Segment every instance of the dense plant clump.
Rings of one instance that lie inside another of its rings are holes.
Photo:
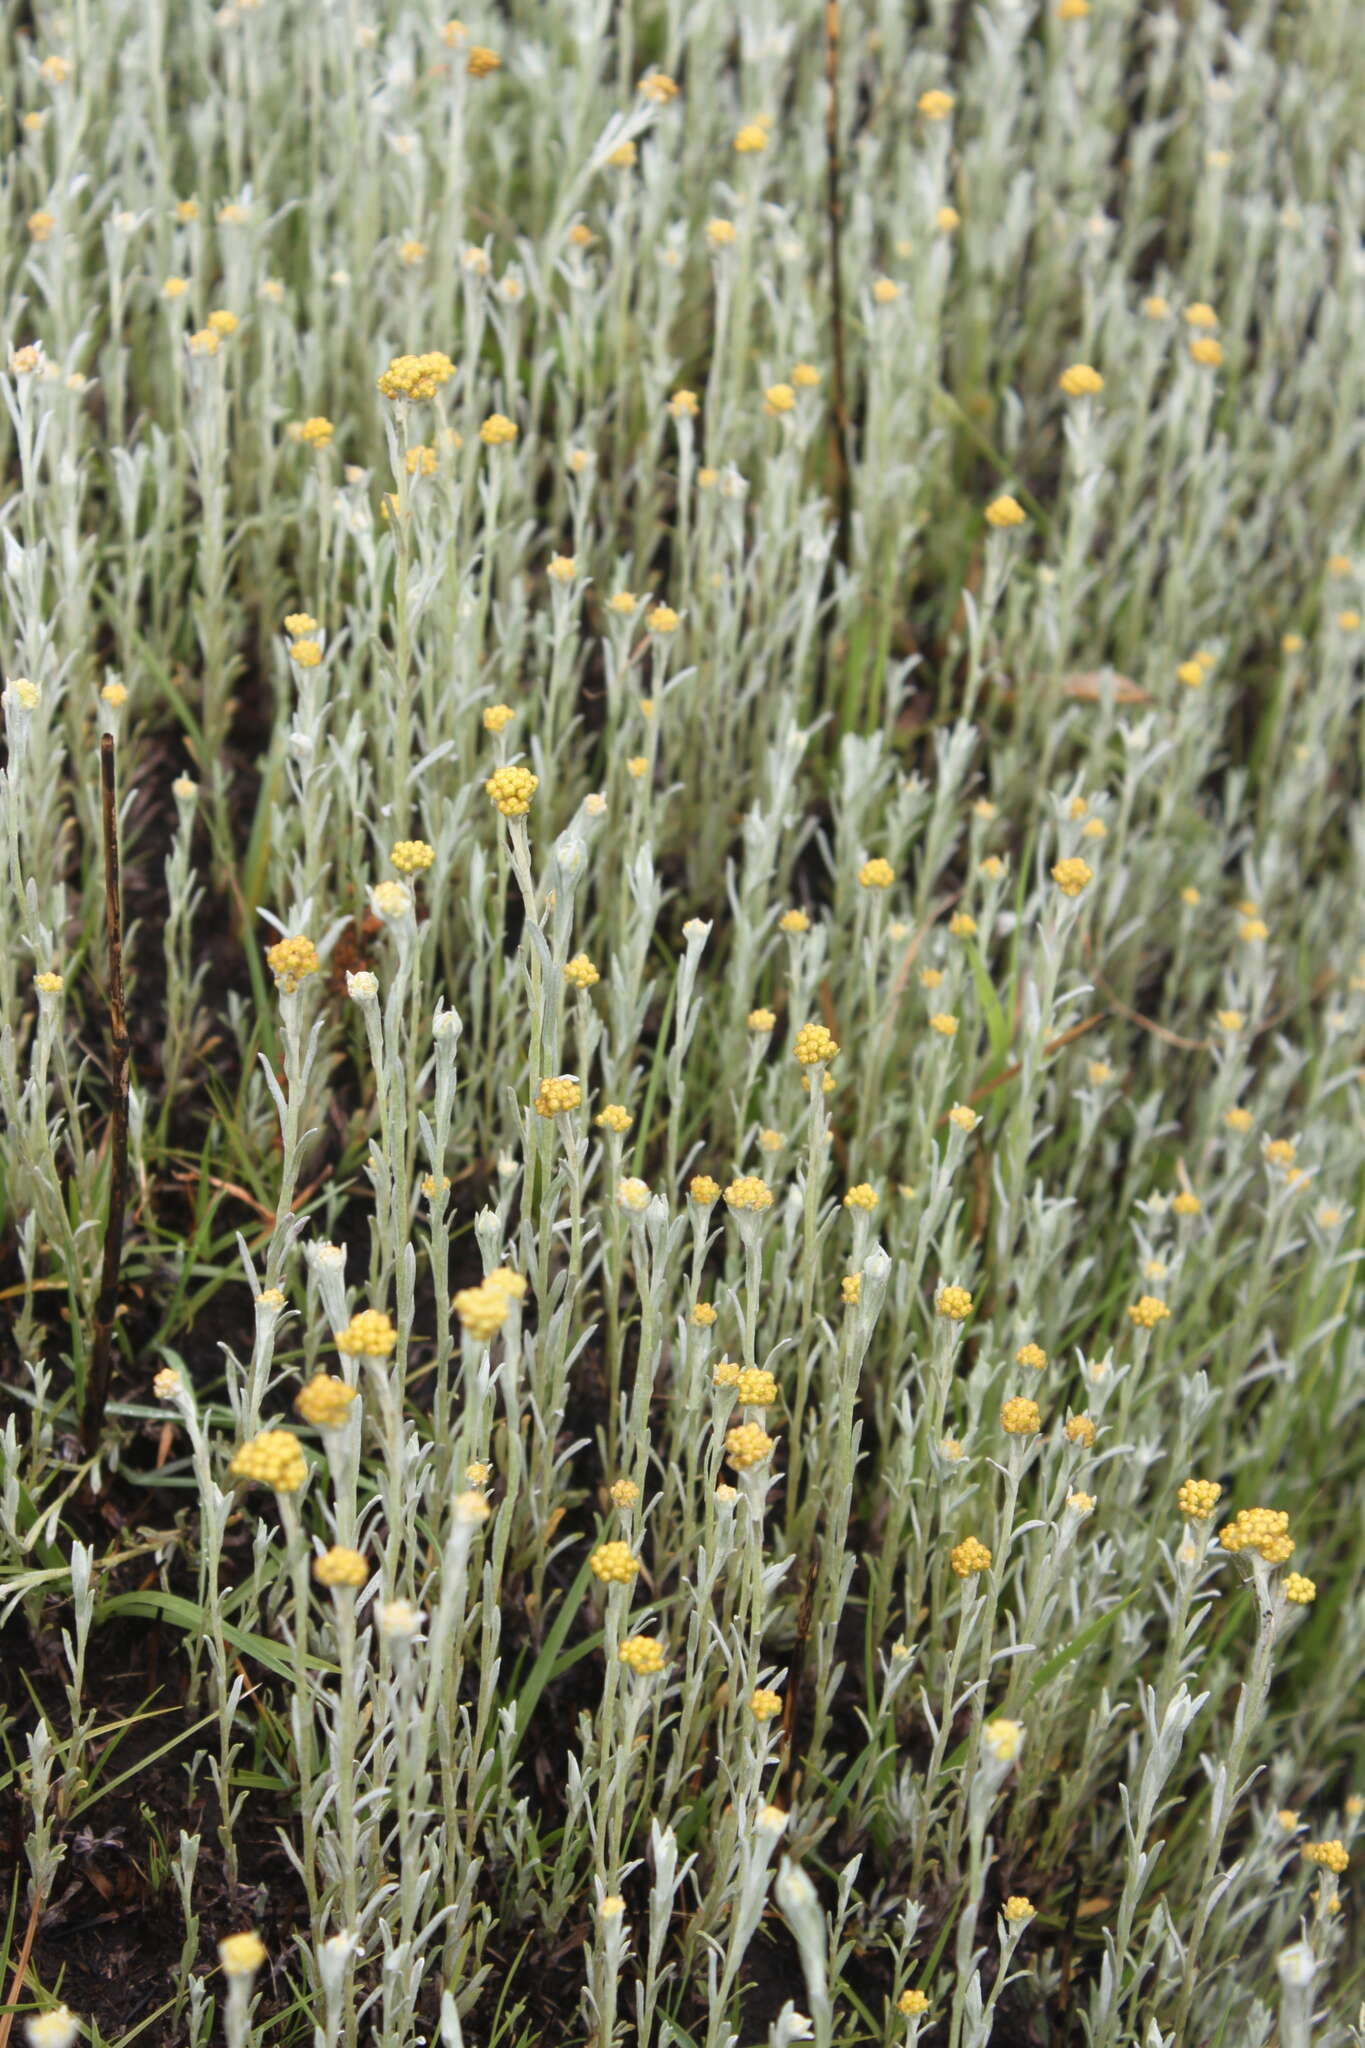
[[[0,53],[0,668],[0,1301],[0,1838],[13,1852],[1,2005],[37,2048],[143,2042],[704,2048],[1358,2045],[1365,1965],[1352,1895],[1365,1790],[1365,1347],[1355,1273],[1365,1241],[1365,985],[1362,41],[1350,6],[1111,0],[506,5],[458,22],[416,0],[81,0],[10,7]]]

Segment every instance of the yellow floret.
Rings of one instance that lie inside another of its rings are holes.
[[[388,1315],[382,1311],[366,1310],[353,1315],[345,1329],[334,1333],[337,1350],[345,1356],[389,1357],[397,1346],[397,1333]]]
[[[436,850],[428,843],[421,840],[400,840],[392,847],[390,857],[391,863],[401,874],[411,874],[427,870],[434,864]]]
[[[1136,1303],[1130,1305],[1127,1311],[1129,1319],[1135,1326],[1150,1331],[1162,1321],[1169,1318],[1171,1312],[1167,1304],[1159,1298],[1144,1293]]]
[[[520,765],[497,767],[484,783],[485,792],[501,815],[508,818],[524,816],[529,812],[532,800],[539,785],[539,778],[531,771]]]
[[[316,1558],[313,1565],[313,1576],[321,1585],[331,1588],[357,1589],[365,1585],[368,1575],[368,1567],[362,1554],[356,1550],[340,1546],[333,1546]]]
[[[268,1486],[279,1494],[292,1494],[301,1488],[307,1476],[307,1463],[296,1438],[288,1430],[266,1429],[241,1445],[230,1462],[229,1473],[234,1478]]]
[[[665,1669],[664,1645],[659,1638],[646,1635],[637,1635],[626,1638],[621,1644],[618,1653],[619,1661],[639,1676],[657,1675]]]
[[[1022,507],[1014,497],[1008,494],[1002,494],[988,504],[985,510],[985,517],[988,524],[997,529],[1009,528],[1023,524],[1027,516]]]
[[[571,1075],[542,1079],[533,1104],[538,1115],[548,1118],[573,1111],[582,1104],[582,1090],[578,1081]]]
[[[968,1289],[955,1285],[949,1285],[940,1289],[935,1298],[935,1309],[940,1316],[953,1321],[963,1321],[972,1312],[973,1299]]]
[[[830,1031],[823,1024],[807,1023],[797,1032],[793,1047],[793,1055],[799,1064],[806,1066],[829,1062],[838,1055],[840,1047]]]
[[[1011,1435],[1022,1436],[1037,1434],[1041,1428],[1041,1414],[1038,1404],[1028,1397],[1017,1396],[1006,1401],[1001,1410],[1001,1424],[1005,1431]]]
[[[312,939],[302,936],[283,938],[266,950],[266,962],[274,978],[277,989],[286,994],[294,994],[303,978],[321,971],[321,963]]]
[[[357,1390],[347,1385],[341,1378],[325,1373],[318,1373],[299,1390],[294,1403],[297,1412],[307,1422],[317,1427],[328,1428],[340,1426],[346,1419],[352,1404],[357,1397]]]
[[[631,1552],[627,1544],[620,1541],[610,1541],[597,1547],[590,1555],[589,1566],[594,1576],[603,1583],[629,1585],[640,1570],[640,1562]]]
[[[430,400],[454,374],[454,366],[449,357],[442,352],[428,352],[418,355],[407,354],[394,357],[377,381],[380,394],[391,400],[407,399],[416,402]]]
[[[963,1579],[985,1572],[992,1565],[992,1552],[975,1537],[966,1537],[948,1553],[950,1565],[955,1575]]]
[[[1093,871],[1083,859],[1073,856],[1057,862],[1051,870],[1052,877],[1063,894],[1070,898],[1076,898],[1093,879]]]
[[[502,1287],[486,1280],[478,1285],[459,1290],[455,1295],[452,1306],[463,1330],[479,1342],[488,1342],[503,1325],[509,1312],[509,1293]]]
[[[750,1422],[736,1426],[725,1434],[725,1447],[728,1460],[734,1468],[741,1471],[750,1469],[764,1462],[774,1450],[774,1440],[756,1423]]]

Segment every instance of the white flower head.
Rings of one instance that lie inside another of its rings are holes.
[[[25,2031],[30,2048],[71,2048],[80,2031],[79,2022],[63,2003],[45,2013],[32,2017],[27,2021]]]

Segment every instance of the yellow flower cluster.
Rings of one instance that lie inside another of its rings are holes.
[[[1175,1497],[1175,1502],[1188,1522],[1207,1522],[1222,1498],[1222,1488],[1215,1479],[1183,1479]]]
[[[1017,1364],[1036,1370],[1044,1370],[1048,1361],[1046,1351],[1035,1342],[1030,1341],[1021,1346],[1015,1354]]]
[[[940,1316],[952,1321],[961,1322],[972,1313],[973,1297],[966,1288],[956,1285],[949,1285],[940,1289],[935,1298],[935,1309]]]
[[[633,1117],[623,1104],[606,1104],[594,1120],[597,1126],[618,1135],[624,1135],[632,1127]]]
[[[282,938],[266,950],[266,962],[274,978],[277,989],[286,994],[294,994],[303,978],[321,971],[321,963],[312,939],[302,936]]]
[[[1144,1293],[1137,1302],[1129,1306],[1127,1312],[1129,1319],[1135,1326],[1150,1331],[1162,1321],[1169,1318],[1171,1312],[1167,1304],[1157,1297]]]
[[[1300,1853],[1303,1859],[1318,1867],[1326,1869],[1336,1875],[1343,1875],[1349,1864],[1349,1852],[1339,1838],[1318,1842],[1309,1842],[1302,1845]]]
[[[997,529],[1011,528],[1025,523],[1026,515],[1022,507],[1014,497],[1008,494],[1002,494],[990,502],[985,509],[985,517],[988,524]]]
[[[226,1976],[251,1976],[267,1961],[267,1951],[259,1936],[253,1931],[245,1931],[225,1937],[218,1945],[219,1962]]]
[[[865,888],[889,889],[894,884],[895,874],[891,865],[885,858],[879,856],[868,859],[860,868],[858,874],[859,885]]]
[[[1037,1434],[1041,1428],[1041,1414],[1038,1404],[1030,1398],[1017,1396],[1005,1401],[1001,1411],[1001,1424],[1007,1434],[1025,1436]]]
[[[728,1460],[735,1469],[742,1471],[750,1469],[764,1462],[774,1449],[774,1440],[757,1423],[749,1422],[734,1427],[725,1434],[725,1447]]]
[[[623,1640],[618,1651],[619,1661],[640,1677],[656,1675],[664,1670],[666,1662],[663,1643],[659,1638],[647,1635],[634,1635]]]
[[[1093,871],[1083,859],[1073,856],[1061,860],[1054,865],[1051,871],[1052,877],[1063,894],[1069,898],[1077,898],[1093,878]]]
[[[610,1541],[597,1547],[590,1555],[589,1564],[593,1574],[601,1583],[629,1585],[640,1570],[640,1563],[624,1541]]]
[[[975,1537],[966,1537],[949,1552],[949,1562],[954,1574],[963,1579],[985,1572],[992,1565],[992,1551]]]
[[[459,1290],[454,1297],[452,1306],[463,1330],[477,1341],[488,1343],[505,1322],[513,1300],[524,1299],[527,1289],[525,1277],[503,1267],[490,1270],[479,1284]]]
[[[579,990],[586,990],[597,984],[600,979],[599,971],[587,953],[578,953],[565,964],[563,971],[565,981],[571,986]]]
[[[829,1030],[823,1024],[809,1023],[799,1028],[793,1046],[793,1056],[800,1065],[809,1066],[833,1060],[839,1053],[840,1047]]]
[[[499,767],[485,780],[484,789],[497,810],[506,818],[524,816],[529,812],[532,800],[539,785],[539,777],[520,764]]]
[[[500,734],[515,719],[516,713],[512,707],[499,703],[487,707],[482,714],[482,720],[485,730],[495,735]]]
[[[392,1354],[397,1344],[397,1332],[389,1316],[384,1312],[371,1309],[354,1314],[345,1328],[333,1334],[338,1351],[345,1356],[364,1356],[384,1359]]]
[[[776,1015],[771,1009],[760,1007],[749,1012],[746,1021],[748,1029],[756,1033],[772,1032],[776,1025]]]
[[[400,840],[392,847],[390,855],[391,864],[401,873],[409,875],[427,870],[434,864],[436,850],[428,843],[421,840]]]
[[[384,918],[398,919],[406,916],[412,908],[412,899],[407,889],[400,883],[388,879],[375,884],[370,893],[371,905],[376,914]]]
[[[427,352],[417,355],[405,354],[394,357],[377,381],[380,394],[391,400],[405,399],[416,402],[430,400],[454,374],[454,365],[444,352]]]
[[[1079,362],[1066,367],[1059,379],[1059,387],[1066,396],[1075,397],[1098,395],[1104,388],[1104,377],[1089,364]]]
[[[297,1440],[289,1430],[266,1429],[241,1445],[230,1462],[229,1473],[233,1478],[269,1486],[278,1494],[292,1494],[301,1488],[307,1476],[307,1463]]]
[[[879,1197],[876,1190],[869,1183],[859,1183],[850,1187],[843,1198],[843,1206],[850,1210],[857,1210],[870,1213],[877,1205]]]
[[[736,1177],[724,1190],[725,1203],[733,1210],[743,1212],[762,1212],[771,1207],[774,1199],[772,1190],[760,1177],[750,1175]]]
[[[714,1204],[721,1194],[720,1186],[711,1176],[703,1173],[693,1176],[689,1184],[689,1198],[703,1208]]]
[[[1025,1732],[1023,1725],[1016,1720],[1000,1718],[986,1723],[982,1731],[982,1740],[987,1750],[997,1762],[1012,1763],[1018,1759]]]
[[[538,1115],[547,1118],[570,1112],[580,1106],[582,1101],[582,1090],[578,1081],[569,1075],[542,1079],[533,1104]]]
[[[929,2010],[930,2002],[925,1992],[915,1989],[906,1989],[897,2001],[897,2009],[904,2017],[914,2017],[921,2016]]]
[[[765,1407],[775,1404],[778,1398],[778,1388],[775,1376],[769,1370],[753,1367],[741,1368],[734,1383],[737,1397],[741,1404],[750,1407]]]
[[[1012,1895],[1006,1898],[1003,1910],[1006,1921],[1012,1924],[1022,1924],[1034,1917],[1036,1909],[1028,1898],[1022,1895]]]
[[[1316,1582],[1296,1571],[1286,1574],[1282,1584],[1282,1590],[1286,1599],[1295,1605],[1310,1605],[1316,1598]]]
[[[365,1585],[368,1575],[368,1568],[362,1553],[343,1546],[332,1546],[316,1558],[313,1565],[313,1576],[318,1583],[329,1588],[357,1589]]]
[[[758,1687],[752,1694],[749,1701],[749,1709],[756,1721],[764,1723],[774,1718],[782,1711],[782,1696],[773,1690]]]
[[[1069,1417],[1064,1427],[1064,1433],[1068,1441],[1084,1449],[1092,1448],[1096,1440],[1096,1424],[1087,1414]]]
[[[516,423],[506,416],[496,412],[485,418],[480,428],[480,440],[486,446],[492,448],[510,445],[517,437],[518,429]]]
[[[1295,1544],[1290,1534],[1287,1511],[1261,1508],[1241,1509],[1233,1520],[1219,1532],[1219,1540],[1225,1550],[1234,1554],[1249,1549],[1260,1555],[1265,1562],[1274,1565],[1284,1564],[1293,1553]]]
[[[295,1409],[304,1421],[316,1427],[325,1428],[337,1427],[345,1421],[352,1404],[357,1397],[357,1390],[349,1386],[340,1378],[325,1372],[312,1377],[299,1391],[295,1398]]]

